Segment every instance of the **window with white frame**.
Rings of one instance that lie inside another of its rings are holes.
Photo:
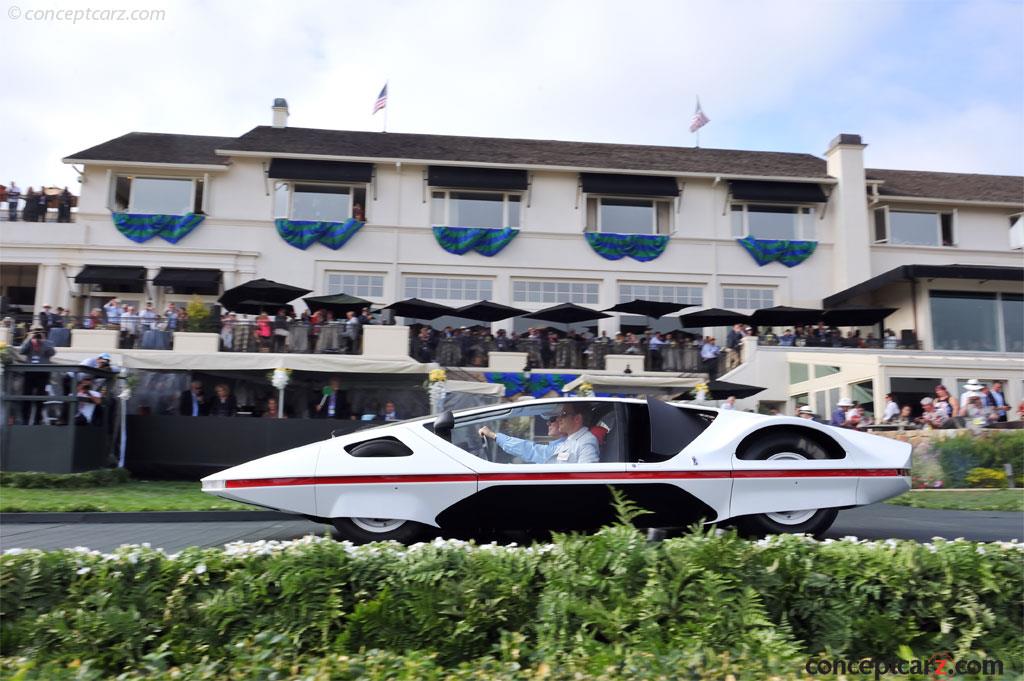
[[[815,224],[815,208],[811,206],[739,203],[733,202],[731,206],[731,220],[732,236],[739,238],[750,236],[756,239],[777,240],[814,240],[816,235]]]
[[[774,297],[774,288],[723,287],[723,307],[730,309],[755,310],[775,306]]]
[[[1024,214],[1017,214],[1009,217],[1009,232],[1010,248],[1016,250],[1021,250],[1024,246]]]
[[[703,305],[703,288],[696,286],[670,285],[631,283],[620,283],[619,288],[619,303],[628,302],[636,299],[699,306]]]
[[[383,299],[384,275],[380,274],[328,272],[326,278],[326,295],[331,295],[343,293],[372,300],[379,300]]]
[[[433,225],[466,227],[489,228],[520,227],[520,217],[521,195],[518,193],[458,190],[433,190],[432,194],[431,213],[431,221]]]
[[[874,239],[875,243],[933,246],[954,246],[956,242],[955,237],[955,223],[956,211],[939,212],[933,211],[895,210],[887,205],[874,209]]]
[[[274,209],[275,217],[296,220],[330,222],[343,222],[353,217],[365,221],[366,190],[364,186],[343,185],[339,184],[306,182],[280,182],[275,185],[275,196]]]
[[[204,185],[204,180],[196,178],[146,177],[118,175],[113,182],[110,209],[115,212],[124,212],[140,214],[181,215],[189,213],[202,213]]]
[[[404,279],[404,297],[432,300],[471,302],[482,300],[491,300],[493,296],[493,281],[489,279],[425,276],[419,275],[407,275]]]
[[[587,199],[587,218],[586,229],[590,231],[611,233],[670,234],[671,201],[667,200],[637,198],[592,196]]]
[[[578,304],[598,304],[599,284],[595,282],[587,282],[552,280],[513,280],[513,303],[532,303],[559,304],[567,302]]]

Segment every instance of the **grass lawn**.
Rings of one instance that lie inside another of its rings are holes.
[[[989,489],[987,490],[914,490],[889,500],[884,503],[930,509],[953,510],[1016,511],[1024,511],[1024,489]]]
[[[133,481],[123,484],[76,489],[56,489],[0,487],[0,512],[60,512],[93,511],[112,512],[159,511],[258,510],[254,507],[201,493],[199,482],[171,481]]]

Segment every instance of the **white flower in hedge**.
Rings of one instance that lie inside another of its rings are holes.
[[[986,552],[983,545],[978,545],[976,548],[976,553],[980,554],[981,555],[985,555]]]
[[[91,568],[87,566],[78,569],[76,572],[77,575],[83,575],[87,574],[91,572]]]
[[[194,571],[197,575],[201,575],[207,572],[207,567],[203,562],[195,566]]]

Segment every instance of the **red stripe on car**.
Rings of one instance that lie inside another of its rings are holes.
[[[890,477],[909,476],[909,469],[824,469],[804,470],[735,470],[698,471],[568,472],[515,473],[379,475],[351,476],[293,477],[227,480],[225,485],[227,489],[310,485],[420,483],[455,482],[545,481],[602,480],[649,480],[751,478],[809,478],[832,477]]]

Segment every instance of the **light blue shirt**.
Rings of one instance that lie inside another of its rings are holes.
[[[513,437],[498,432],[495,439],[497,444],[505,452],[518,457],[529,463],[544,463],[553,457],[558,446],[565,442],[566,438],[563,437],[546,444],[538,444],[531,441]]]

